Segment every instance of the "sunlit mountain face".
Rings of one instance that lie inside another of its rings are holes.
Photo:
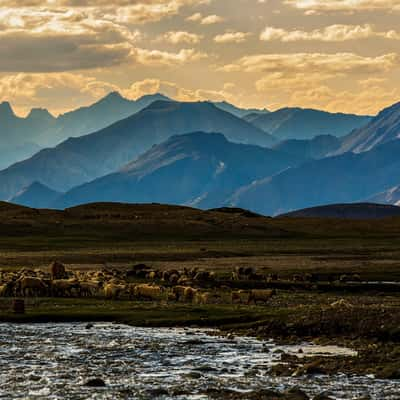
[[[34,108],[46,109],[54,115],[94,103],[111,92],[119,92],[125,99],[134,100],[146,94],[161,93],[178,101],[196,101],[200,100],[225,101],[242,108],[274,110],[285,107],[299,107],[366,115],[374,115],[400,98],[400,0],[113,0],[0,0],[0,101],[9,101],[18,116],[25,116]]]

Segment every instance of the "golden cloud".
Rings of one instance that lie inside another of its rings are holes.
[[[322,53],[293,53],[289,54],[263,54],[247,56],[241,58],[234,63],[223,66],[219,70],[227,72],[255,72],[259,73],[274,72],[291,72],[324,73],[344,74],[351,73],[361,73],[384,72],[399,66],[400,62],[400,56],[395,53],[391,53],[376,57],[366,57],[351,53],[336,53],[332,54]]]
[[[230,31],[223,34],[218,35],[214,37],[214,41],[217,43],[223,43],[221,44],[228,43],[242,43],[246,41],[252,34],[248,32],[240,32]]]
[[[400,10],[400,0],[284,0],[284,3],[290,6],[310,12],[342,11],[349,12],[358,12],[362,10],[366,10],[370,11],[377,10],[381,10],[391,12]]]
[[[320,29],[315,29],[311,31],[297,30],[293,30],[289,31],[284,29],[272,27],[266,27],[260,35],[260,40],[265,41],[271,41],[275,40],[285,42],[308,41],[337,42],[352,40],[366,39],[375,37],[387,39],[400,40],[400,33],[393,30],[384,32],[376,31],[373,26],[369,24],[361,25],[346,25],[336,24]]]

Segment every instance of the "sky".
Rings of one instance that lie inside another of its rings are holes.
[[[400,101],[400,0],[26,0],[0,0],[0,101],[9,101],[18,115],[24,115],[32,108],[48,108],[54,115],[92,103],[112,91],[118,91],[127,98],[134,99],[146,94],[160,92],[182,101],[225,100],[241,107],[277,109],[288,106],[323,109],[332,112],[375,114],[385,107]]]

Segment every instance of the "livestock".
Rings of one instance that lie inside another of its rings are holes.
[[[52,280],[55,280],[62,279],[66,278],[66,271],[65,266],[61,263],[57,261],[54,261],[50,266],[50,271]]]
[[[253,301],[256,305],[258,301],[260,302],[267,303],[271,298],[273,296],[276,294],[276,290],[260,290],[254,289],[250,291],[248,300],[248,304],[249,304]]]
[[[184,300],[184,301],[189,303],[192,302],[193,302],[198,291],[198,290],[191,287],[186,287],[184,291],[184,296],[183,294]]]
[[[15,288],[15,294],[23,296],[43,296],[47,294],[48,287],[43,281],[42,279],[34,277],[27,277],[23,276],[16,281]]]
[[[238,303],[242,304],[243,303],[248,302],[248,298],[249,296],[248,292],[247,292],[243,290],[240,290],[236,291],[232,291],[231,296],[231,300],[233,304]]]
[[[117,299],[121,294],[125,292],[127,288],[126,285],[111,283],[109,283],[104,286],[104,294],[106,298],[111,299]]]
[[[102,286],[102,283],[99,281],[82,281],[84,282],[79,282],[79,290],[80,296],[85,297],[93,297],[98,295],[99,291],[99,290]]]
[[[58,297],[73,297],[74,294],[78,296],[80,289],[80,285],[78,280],[74,279],[60,279],[58,280],[53,280],[51,283],[51,287],[53,296]]]
[[[187,286],[179,285],[172,288],[172,291],[175,297],[175,300],[178,301],[184,300],[184,293]]]
[[[144,300],[150,300],[152,301],[157,300],[161,300],[164,288],[163,288],[159,286],[153,286],[146,284],[140,284],[142,285],[137,285],[134,290],[135,296],[136,298]]]

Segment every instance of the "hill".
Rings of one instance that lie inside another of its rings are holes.
[[[397,103],[383,110],[365,126],[357,129],[344,138],[341,148],[339,150],[341,153],[349,151],[355,152],[357,153],[370,150],[377,146],[399,138],[400,136],[400,103]]]
[[[354,203],[352,204],[336,204],[310,208],[299,210],[278,216],[280,217],[297,218],[329,218],[352,219],[358,219],[362,220],[373,219],[377,219],[391,217],[400,217],[400,207],[388,205],[369,203]]]
[[[36,154],[32,158],[16,164],[0,172],[0,199],[7,200],[13,197],[23,188],[35,181],[39,181],[57,191],[65,191],[101,176],[114,172],[156,144],[163,142],[171,136],[200,130],[207,132],[220,132],[226,135],[228,139],[237,142],[253,143],[268,146],[275,140],[271,136],[229,113],[222,111],[210,103],[183,103],[163,101],[153,103],[145,109],[129,117],[95,133],[77,138],[72,138],[53,148],[43,150]]]
[[[389,189],[398,184],[398,179],[400,172],[400,139],[377,147],[368,152],[358,154],[348,153],[338,156],[326,158],[305,163],[297,167],[291,168],[270,178],[258,181],[237,191],[228,201],[227,205],[244,208],[267,215],[276,215],[294,210],[327,204],[359,202],[369,198],[375,194]]]
[[[232,143],[220,134],[197,132],[189,134],[172,137],[162,144],[155,146],[136,160],[130,163],[117,172],[110,174],[78,187],[74,188],[58,199],[54,205],[58,208],[65,208],[73,205],[99,201],[106,202],[147,203],[155,202],[173,204],[190,205],[202,208],[219,207],[236,189],[253,181],[276,173],[303,160],[287,154],[256,146]]]
[[[284,108],[267,114],[251,114],[245,117],[246,120],[259,128],[264,130],[270,133],[280,140],[295,139],[311,139],[316,136],[321,135],[330,135],[338,137],[344,136],[354,129],[366,125],[372,117],[349,114],[336,113],[334,114],[318,110],[297,108]]]

